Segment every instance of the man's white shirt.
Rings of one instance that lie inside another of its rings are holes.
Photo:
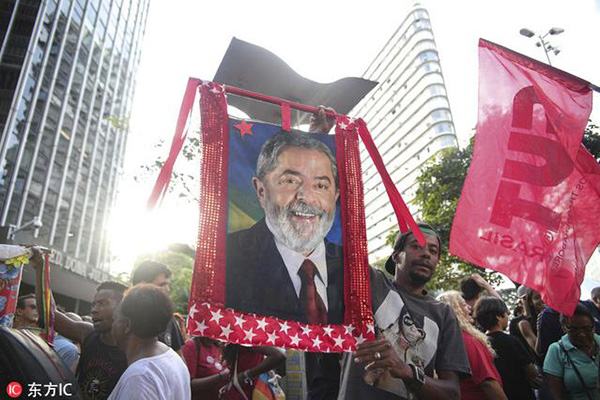
[[[287,247],[279,241],[269,223],[267,218],[266,223],[274,238],[276,246],[283,260],[293,284],[297,296],[299,297],[302,283],[298,272],[304,260],[308,258],[313,262],[317,269],[318,273],[315,278],[315,284],[317,292],[321,298],[328,311],[327,286],[327,273],[326,250],[324,241],[321,241],[317,247],[308,257]]]

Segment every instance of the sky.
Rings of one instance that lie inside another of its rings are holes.
[[[167,155],[186,83],[190,76],[211,81],[233,37],[264,47],[280,57],[298,73],[317,82],[327,83],[349,76],[360,76],[399,26],[414,3],[406,0],[384,1],[311,1],[293,2],[271,1],[237,1],[151,0],[138,74],[125,161],[116,208],[112,215],[109,228],[113,255],[112,272],[130,271],[138,254],[159,250],[174,241],[195,244],[197,232],[197,205],[179,198],[176,193],[168,194],[160,208],[151,213],[146,212],[145,205],[156,176],[144,176],[140,165],[150,165],[156,158]],[[600,35],[600,0],[575,0],[570,2],[553,0],[507,0],[499,1],[477,0],[425,0],[420,2],[429,12],[459,142],[463,146],[472,135],[476,126],[478,73],[477,46],[478,38],[484,38],[546,63],[544,51],[535,45],[536,40],[521,36],[518,31],[523,27],[544,35],[552,27],[564,28],[564,33],[547,37],[562,50],[558,56],[551,55],[552,65],[600,86],[600,54],[596,43]],[[596,106],[591,117],[596,123],[600,122],[600,107]],[[194,173],[196,166],[178,162],[176,168],[190,169]],[[600,95],[594,94],[594,102],[600,101]],[[167,144],[161,148],[155,146],[162,141]]]

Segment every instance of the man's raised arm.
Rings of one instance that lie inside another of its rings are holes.
[[[89,334],[93,332],[94,328],[92,324],[81,321],[80,322],[74,321],[56,309],[54,299],[51,293],[51,306],[55,314],[55,330],[63,336],[78,343],[82,343]],[[42,276],[44,265],[44,260],[39,248],[33,247],[31,249],[33,254],[31,261],[31,265],[35,270],[36,275],[35,286],[36,302],[38,305],[38,309],[42,310],[43,299],[42,286]],[[40,312],[39,324],[45,324],[44,315]]]

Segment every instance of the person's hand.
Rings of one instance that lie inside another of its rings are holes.
[[[244,371],[237,374],[237,379],[241,386],[250,386],[254,383],[253,382],[252,378],[248,375],[248,371]]]
[[[32,254],[29,265],[36,270],[44,265],[44,260],[42,254],[42,252],[39,247],[35,246],[28,246],[28,247]]]
[[[489,283],[480,275],[476,273],[470,276],[471,279],[476,282],[478,286],[483,288],[484,287],[489,286]]]
[[[230,368],[225,368],[218,373],[221,381],[225,381],[225,382],[229,381],[229,380],[231,376],[231,371],[228,369]]]
[[[529,382],[532,388],[535,389],[540,389],[542,384],[542,378],[539,374],[537,377]]]
[[[317,133],[321,133],[325,134],[329,132],[335,123],[335,118],[326,114],[326,112],[337,113],[334,109],[330,107],[326,107],[320,104],[317,108],[317,113],[312,115],[311,114],[309,132]]]
[[[376,341],[365,342],[357,346],[357,349],[354,353],[354,362],[358,363],[365,364],[365,370],[368,371],[378,369],[387,369],[393,377],[403,379],[413,379],[412,369],[407,364],[402,361],[391,344],[387,339],[374,340]]]

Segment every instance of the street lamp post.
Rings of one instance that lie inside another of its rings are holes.
[[[549,65],[552,65],[549,55],[549,52],[553,52],[556,56],[560,53],[560,49],[550,44],[549,40],[544,39],[549,35],[557,35],[563,33],[565,29],[554,27],[549,30],[546,34],[542,35],[537,35],[539,39],[535,46],[542,47],[544,51],[548,61]],[[536,35],[536,33],[526,28],[523,28],[518,32],[522,35],[530,38]]]

